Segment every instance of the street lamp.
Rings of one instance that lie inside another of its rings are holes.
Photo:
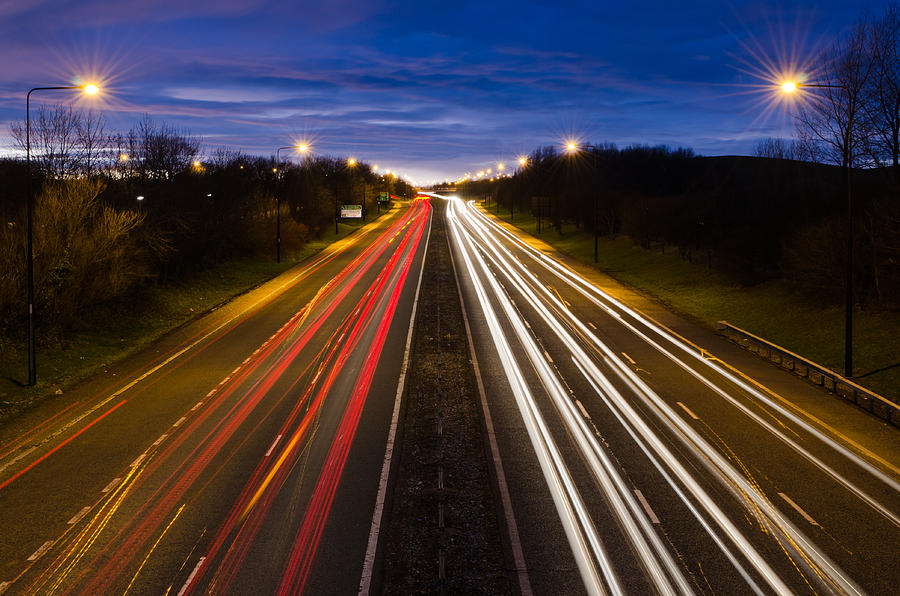
[[[35,91],[58,90],[80,90],[89,95],[96,95],[100,89],[93,83],[79,86],[62,86],[40,87],[33,88],[28,91],[26,97],[26,157],[28,178],[27,183],[27,247],[27,292],[28,310],[27,314],[28,338],[28,385],[32,386],[36,384],[35,339],[34,324],[34,275],[33,252],[33,204],[34,200],[31,181],[30,136],[30,96]]]
[[[281,243],[280,228],[280,199],[277,186],[277,182],[280,178],[280,174],[278,172],[278,167],[272,169],[276,174],[276,189],[275,193],[276,205],[276,263],[280,263],[280,247]],[[276,149],[276,166],[280,166],[280,150],[295,149],[303,154],[308,150],[308,146],[304,144],[293,146],[283,146]]]
[[[852,378],[853,318],[853,207],[851,182],[852,178],[852,153],[848,142],[845,148],[846,158],[847,221],[847,248],[845,276],[845,351],[844,374],[845,378]],[[782,91],[789,94],[806,87],[832,89],[841,89],[849,93],[847,86],[838,84],[818,83],[800,83],[792,81],[785,81],[781,86]]]

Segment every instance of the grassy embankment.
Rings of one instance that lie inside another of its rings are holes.
[[[136,352],[176,327],[207,312],[212,308],[274,277],[372,220],[371,216],[367,222],[341,223],[337,235],[331,225],[324,230],[320,238],[308,243],[296,254],[283,256],[281,264],[276,264],[273,259],[247,258],[225,263],[221,266],[198,273],[177,283],[145,287],[125,298],[98,306],[82,314],[80,321],[65,333],[64,340],[57,346],[42,346],[39,339],[37,354],[37,386],[24,388],[23,384],[27,379],[27,354],[25,344],[0,352],[0,420],[7,418],[41,399],[88,377],[109,364]]]
[[[614,278],[650,296],[703,325],[713,327],[716,321],[724,320],[838,372],[843,370],[844,312],[841,306],[820,304],[791,290],[786,283],[777,281],[745,288],[700,264],[683,261],[674,248],[666,252],[642,250],[626,237],[614,239],[600,237],[597,267]],[[865,310],[854,314],[854,369],[856,382],[896,401],[900,397],[900,316],[892,312]],[[559,250],[589,265],[593,265],[593,237],[570,224],[562,226],[562,234],[546,225],[539,237]],[[496,205],[492,203],[490,211],[536,237],[536,220],[528,213],[516,213],[511,221],[508,209],[497,212]]]

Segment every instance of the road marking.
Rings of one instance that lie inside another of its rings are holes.
[[[47,541],[37,549],[32,555],[28,557],[27,561],[35,561],[46,553],[50,548],[53,544],[53,541]]]
[[[146,457],[146,453],[143,453],[137,457],[132,463],[129,467],[134,468],[138,466],[144,459]]]
[[[205,396],[206,398],[210,397],[216,393],[217,388],[214,388]]]
[[[4,593],[12,584],[13,582],[9,581],[5,581],[1,583],[0,584],[0,594]]]
[[[577,407],[578,407],[582,414],[585,418],[590,419],[590,417],[588,413],[581,402],[582,401],[576,400],[575,401]]]
[[[206,556],[200,558],[198,562],[192,572],[187,579],[185,583],[179,592],[177,596],[183,596],[189,587],[199,570],[205,560]]]
[[[598,329],[594,323],[592,322],[588,322],[588,324],[592,329],[596,330]]]
[[[367,546],[359,589],[359,595],[367,596],[371,590],[376,552],[378,544],[378,538],[383,521],[388,481],[393,459],[394,444],[399,421],[400,408],[404,390],[409,360],[409,356],[423,275],[424,273],[425,258],[430,240],[431,226],[429,226],[423,251],[422,263],[414,297],[402,363],[386,447]]]
[[[18,461],[24,458],[31,453],[37,449],[37,447],[33,446],[21,453],[11,460],[2,466],[0,466],[0,472],[4,471],[7,468]]]
[[[623,352],[621,352],[624,357],[633,365],[636,365],[636,363],[627,353]]]
[[[200,400],[191,410],[191,411],[195,411],[200,408],[203,404],[202,400],[201,402]]]
[[[153,444],[154,447],[159,446],[168,436],[167,432],[166,434],[161,435]]]
[[[283,434],[279,434],[275,439],[274,441],[268,450],[265,455],[265,457],[269,457],[281,439]]]
[[[63,441],[32,463],[5,481],[0,484],[0,491],[33,468],[52,455],[96,424],[128,401],[123,399],[119,404],[115,405],[97,418],[67,439]]]
[[[84,517],[90,510],[90,506],[86,506],[68,521],[66,525],[74,525]]]
[[[779,496],[784,500],[794,509],[807,521],[812,525],[816,526],[821,528],[821,525],[817,522],[788,496],[782,492],[778,492]]]
[[[549,353],[545,350],[544,349],[544,354],[547,359],[550,363],[552,363],[554,362],[552,358]]]
[[[185,422],[187,418],[185,417],[187,416],[184,416],[181,418],[173,424],[173,427],[176,428]]]
[[[648,503],[640,490],[634,488],[634,492],[648,516],[653,524],[660,524],[660,521]]]
[[[679,401],[675,402],[693,419],[695,420],[699,420],[699,417],[690,410],[686,405]]]
[[[108,493],[113,488],[121,481],[121,477],[118,477],[114,479],[100,492],[104,493]]]

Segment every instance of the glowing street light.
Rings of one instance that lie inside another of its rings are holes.
[[[352,157],[347,160],[347,164],[348,166],[353,167],[357,164],[357,161],[353,158]]]
[[[569,153],[573,153],[577,151],[578,147],[576,143],[572,141],[568,141],[566,145],[566,151]]]
[[[33,204],[34,200],[31,183],[30,134],[30,96],[34,91],[57,90],[79,90],[88,95],[96,95],[99,91],[99,87],[95,83],[77,86],[62,86],[40,87],[31,88],[26,95],[26,157],[28,178],[27,187],[27,223],[26,227],[27,237],[27,297],[28,307],[27,316],[28,338],[28,385],[36,385],[35,339],[34,324],[34,274],[33,251]]]
[[[847,249],[845,275],[845,351],[844,376],[852,379],[852,364],[853,290],[853,205],[851,188],[852,172],[852,161],[849,148],[845,148],[847,155],[846,163],[847,214],[846,218],[847,232]],[[791,94],[803,88],[841,89],[849,93],[848,89],[845,85],[824,83],[799,83],[792,81],[785,81],[781,86],[782,93]]]
[[[280,263],[280,247],[281,243],[280,228],[280,197],[277,186],[275,193],[276,207],[276,263]],[[284,150],[293,149],[301,153],[306,153],[310,148],[305,144],[299,144],[295,146],[284,146],[276,148],[276,167],[273,167],[273,172],[277,175],[280,162],[280,151]]]
[[[528,164],[528,160],[526,157],[522,156],[523,157],[519,157],[518,162],[520,166],[524,167]]]

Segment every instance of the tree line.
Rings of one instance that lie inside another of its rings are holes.
[[[784,278],[801,291],[839,304],[843,289],[843,268],[846,243],[844,172],[840,167],[797,160],[748,157],[698,157],[688,148],[633,146],[620,149],[611,144],[583,145],[574,154],[548,146],[534,151],[512,177],[464,182],[456,187],[463,197],[488,201],[503,213],[528,213],[543,220],[544,233],[564,234],[564,224],[601,237],[627,236],[646,250],[675,250],[686,260],[701,263],[730,277],[735,283],[748,285]],[[890,168],[874,168],[856,172],[856,291],[859,302],[893,308],[900,306],[900,184]]]
[[[31,127],[32,153],[31,187],[34,194],[34,255],[37,320],[44,338],[57,336],[74,321],[83,308],[140,290],[143,285],[182,280],[194,272],[247,256],[276,258],[276,205],[280,208],[281,252],[287,257],[334,224],[339,203],[363,204],[366,211],[375,211],[378,192],[411,197],[414,191],[404,180],[374,174],[368,165],[334,157],[309,156],[296,163],[218,148],[201,157],[202,140],[185,131],[146,117],[125,133],[109,130],[101,113],[79,112],[67,106],[43,106],[33,112]],[[0,159],[0,320],[0,344],[15,346],[24,324],[26,248],[25,213],[30,178],[23,159]],[[10,126],[14,138],[24,150],[24,124]]]

